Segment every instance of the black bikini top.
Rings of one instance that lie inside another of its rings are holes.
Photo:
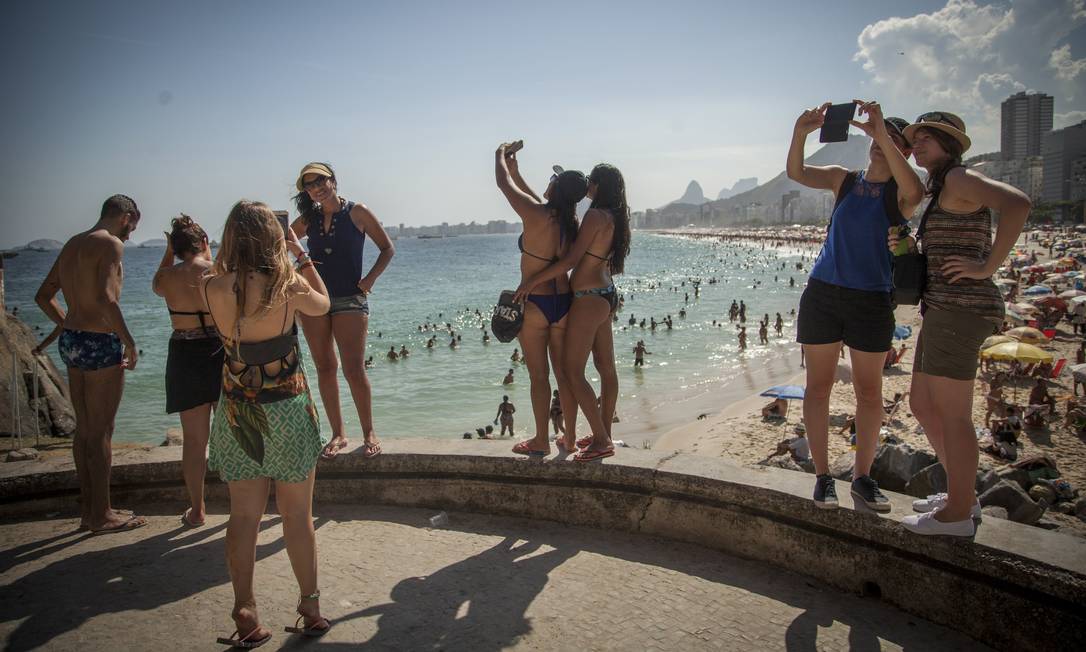
[[[210,312],[200,311],[177,311],[167,306],[168,312],[171,316],[197,316],[200,323],[200,327],[208,338],[216,336],[210,332],[204,320],[204,316],[210,316]],[[206,292],[205,294],[205,301],[206,299]]]
[[[518,239],[518,248],[521,253],[537,259],[552,263],[558,261],[560,257],[556,256],[549,258],[545,258],[534,254],[525,250],[523,246],[523,234],[522,232]],[[562,242],[560,234],[560,244]]]

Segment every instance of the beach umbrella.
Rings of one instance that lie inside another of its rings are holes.
[[[1039,296],[1053,293],[1053,290],[1049,287],[1045,285],[1034,285],[1023,291],[1023,295],[1032,296]]]
[[[1026,363],[1052,362],[1054,356],[1035,346],[1021,342],[1005,342],[981,351],[981,358],[996,360],[1015,360]]]
[[[907,339],[911,336],[912,332],[911,326],[903,325],[896,325],[893,335],[894,339],[898,339],[900,340]]]
[[[1043,343],[1049,341],[1043,332],[1038,329],[1025,326],[1009,329],[1004,334],[1020,342],[1031,343]]]
[[[1086,363],[1069,366],[1071,372],[1073,377],[1080,382],[1086,383]]]
[[[1038,309],[1033,305],[1028,303],[1020,302],[1019,303],[1007,304],[1007,308],[1008,308],[1018,313],[1025,314],[1033,314],[1038,312]]]
[[[802,400],[805,395],[805,388],[797,385],[782,385],[771,387],[760,394],[760,396],[777,398]]]
[[[988,337],[982,344],[980,348],[983,350],[990,348],[998,344],[1009,342],[1014,342],[1018,341],[1005,335],[994,335]]]
[[[1060,298],[1067,299],[1071,299],[1082,296],[1086,296],[1086,292],[1079,290],[1074,289],[1070,289],[1062,292],[1058,295]]]
[[[1068,306],[1066,300],[1053,296],[1046,296],[1036,301],[1036,305],[1042,306],[1046,308],[1053,309],[1060,311],[1066,311]]]

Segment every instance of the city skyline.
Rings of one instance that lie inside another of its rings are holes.
[[[781,171],[793,121],[801,110],[825,100],[879,99],[889,113],[911,118],[934,107],[964,116],[975,145],[970,155],[1000,150],[1000,102],[1019,90],[1053,95],[1057,130],[1086,118],[1086,11],[1081,0],[987,3],[968,0],[927,0],[889,8],[856,1],[832,6],[726,6],[698,1],[663,7],[648,3],[557,4],[528,8],[476,1],[453,7],[440,4],[318,3],[301,12],[287,3],[68,6],[55,3],[16,6],[4,26],[5,74],[19,94],[3,108],[9,146],[0,173],[6,204],[0,247],[19,246],[39,237],[62,240],[92,224],[103,198],[118,191],[134,195],[146,217],[133,239],[151,240],[184,210],[217,233],[231,203],[244,196],[287,209],[296,171],[310,159],[333,162],[345,196],[367,203],[388,226],[516,219],[493,184],[493,151],[499,141],[525,138],[522,166],[528,182],[541,192],[553,163],[587,170],[600,160],[616,164],[625,172],[632,209],[657,208],[679,197],[692,179],[711,197],[743,177],[771,178]],[[818,44],[797,60],[794,43]]]

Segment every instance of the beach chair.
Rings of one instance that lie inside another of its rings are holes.
[[[1067,358],[1060,358],[1056,363],[1051,373],[1050,378],[1054,379],[1058,377],[1061,373],[1067,362]]]

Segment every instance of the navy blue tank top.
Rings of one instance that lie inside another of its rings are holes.
[[[830,284],[863,291],[889,292],[893,289],[892,256],[886,244],[889,223],[882,194],[887,183],[867,182],[865,172],[861,172],[848,195],[838,205],[832,216],[829,234],[810,272],[810,277]]]
[[[357,228],[351,218],[350,213],[355,203],[347,201],[341,209],[333,215],[327,233],[323,228],[323,215],[318,215],[317,219],[311,220],[307,228],[309,254],[316,264],[316,268],[329,292],[329,296],[335,298],[357,295],[360,291],[357,284],[363,275],[363,251],[365,239],[365,233]]]

